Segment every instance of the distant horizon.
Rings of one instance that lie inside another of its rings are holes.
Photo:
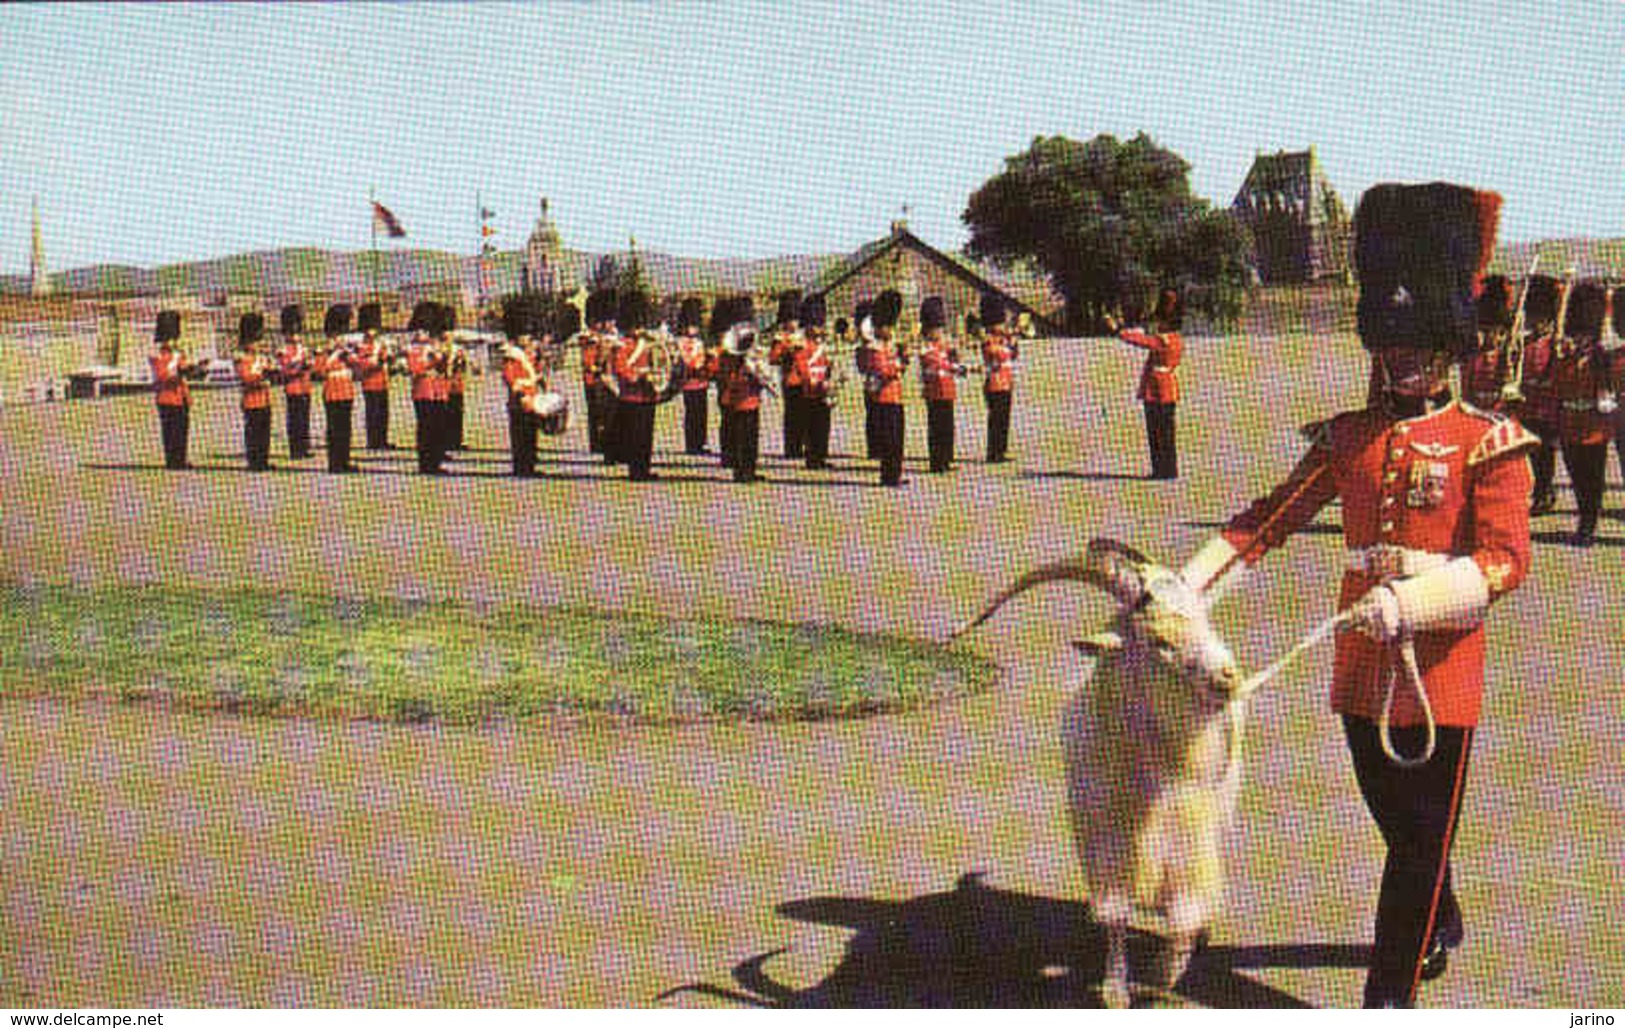
[[[503,250],[523,245],[544,195],[563,241],[592,254],[639,248],[701,259],[761,259],[783,254],[849,252],[904,215],[923,240],[959,251],[969,238],[961,217],[970,194],[1039,136],[1147,135],[1188,162],[1193,193],[1227,209],[1256,155],[1310,149],[1349,208],[1376,182],[1452,180],[1503,194],[1501,241],[1512,243],[1625,234],[1625,18],[1614,0],[1574,0],[1536,9],[1507,0],[1242,2],[1101,0],[1085,7],[1054,0],[1018,4],[729,0],[650,3],[546,1],[534,4],[326,4],[0,5],[0,274],[28,274],[31,200],[39,197],[48,266],[163,266],[288,247],[357,252],[368,243],[372,195],[395,214],[413,247],[462,254],[478,247],[481,206]]]

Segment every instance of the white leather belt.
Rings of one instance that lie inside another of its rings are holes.
[[[1153,371],[1165,373],[1172,373],[1175,369],[1171,367],[1158,365],[1154,365],[1152,369]]]
[[[1413,576],[1440,567],[1454,559],[1453,555],[1420,550],[1391,544],[1379,544],[1366,547],[1346,550],[1349,570],[1376,577],[1385,581]]]
[[[1588,412],[1596,409],[1596,405],[1595,401],[1589,400],[1566,400],[1561,403],[1562,410],[1577,412]]]

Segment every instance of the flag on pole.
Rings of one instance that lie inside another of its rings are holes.
[[[490,219],[495,216],[495,212],[493,210],[480,206],[480,217],[481,221]]]
[[[497,230],[495,227],[487,225],[481,225],[481,233],[483,237],[488,237],[495,234]]]
[[[406,232],[395,215],[382,205],[372,200],[374,229],[382,230],[389,238],[398,238],[406,236]]]

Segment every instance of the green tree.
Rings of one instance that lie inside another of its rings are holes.
[[[1067,302],[1067,319],[1074,331],[1088,329],[1107,309],[1143,307],[1158,286],[1178,284],[1211,315],[1234,317],[1244,292],[1246,259],[1251,248],[1244,228],[1189,190],[1189,164],[1142,133],[1123,143],[1107,133],[1082,143],[1062,136],[1035,138],[1028,150],[1006,160],[1004,169],[972,193],[962,218],[972,232],[968,252],[1008,266],[1027,257],[1048,273]]]

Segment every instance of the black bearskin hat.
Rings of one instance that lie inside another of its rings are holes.
[[[553,326],[554,338],[561,341],[571,338],[581,330],[581,311],[571,303],[560,303],[556,311]]]
[[[853,322],[861,332],[865,319],[872,319],[873,309],[873,301],[863,301],[856,304],[854,308]]]
[[[536,317],[535,305],[531,296],[526,295],[508,297],[503,306],[502,317],[502,331],[510,341],[533,333]]]
[[[1606,286],[1598,281],[1588,280],[1574,286],[1567,311],[1564,334],[1570,338],[1592,340],[1600,339],[1607,313],[1608,299]]]
[[[733,315],[736,305],[736,300],[732,297],[720,297],[713,304],[710,321],[710,334],[715,338],[719,339],[726,330],[731,327]]]
[[[364,333],[369,331],[376,332],[382,329],[381,305],[375,302],[368,302],[360,306],[357,311],[357,330]]]
[[[776,322],[781,323],[798,320],[801,306],[801,294],[799,290],[789,290],[779,294]]]
[[[615,291],[611,289],[600,289],[590,294],[587,298],[585,306],[585,317],[589,325],[596,325],[602,322],[615,321],[617,316],[618,299]]]
[[[1477,302],[1477,323],[1480,329],[1492,330],[1509,328],[1514,320],[1514,298],[1510,281],[1504,275],[1492,275],[1483,280]]]
[[[1621,331],[1623,326],[1619,308],[1620,300],[1617,289],[1609,291],[1609,323],[1616,336],[1625,336]]]
[[[457,326],[457,312],[454,306],[447,304],[437,304],[437,332],[441,335],[455,330]]]
[[[619,297],[618,314],[616,318],[618,330],[627,333],[631,333],[649,326],[653,319],[653,309],[649,298],[641,292],[627,292]]]
[[[264,315],[257,312],[250,312],[242,315],[239,322],[239,344],[244,346],[257,342],[263,337],[264,327]]]
[[[1183,306],[1181,297],[1178,291],[1172,288],[1165,288],[1159,292],[1152,318],[1157,327],[1173,331],[1181,330],[1183,315]]]
[[[850,323],[847,318],[842,317],[837,319],[834,325],[834,331],[837,336],[845,336],[850,328]]]
[[[1381,184],[1365,191],[1353,219],[1355,262],[1360,285],[1356,324],[1365,348],[1375,351],[1393,347],[1441,349],[1458,356],[1476,349],[1475,285],[1493,250],[1501,196],[1447,183],[1437,182],[1424,185]]]
[[[941,296],[928,296],[922,302],[919,313],[920,330],[924,331],[944,327],[947,322],[946,309]]]
[[[902,311],[902,299],[898,290],[886,290],[879,294],[874,301],[871,316],[875,329],[890,328],[896,325]]]
[[[352,308],[346,304],[336,304],[329,307],[325,315],[323,332],[326,336],[333,337],[347,333],[350,329],[352,317]]]
[[[681,332],[691,327],[700,329],[703,325],[703,303],[698,297],[689,297],[681,300],[677,322],[677,331]]]
[[[289,336],[302,333],[304,328],[304,315],[303,308],[297,304],[284,305],[280,312],[280,319],[281,331],[284,336]]]
[[[986,292],[981,295],[979,311],[981,323],[988,327],[995,327],[1003,324],[1006,319],[1006,305],[1003,298],[994,293]]]
[[[161,343],[177,340],[180,335],[180,316],[178,312],[173,310],[160,310],[157,316],[154,335],[155,342]]]
[[[965,333],[970,336],[976,336],[981,334],[983,330],[983,326],[980,317],[974,313],[970,313],[965,316],[964,325]]]
[[[408,331],[415,332],[423,332],[432,334],[437,331],[438,315],[438,306],[431,301],[424,300],[415,304],[408,325]]]
[[[1524,304],[1526,324],[1531,327],[1540,326],[1550,327],[1555,321],[1563,289],[1562,285],[1557,279],[1545,275],[1538,274],[1531,276],[1527,284]]]
[[[827,307],[825,299],[822,295],[815,295],[805,298],[801,303],[798,319],[803,328],[823,328],[826,322],[827,314]]]

